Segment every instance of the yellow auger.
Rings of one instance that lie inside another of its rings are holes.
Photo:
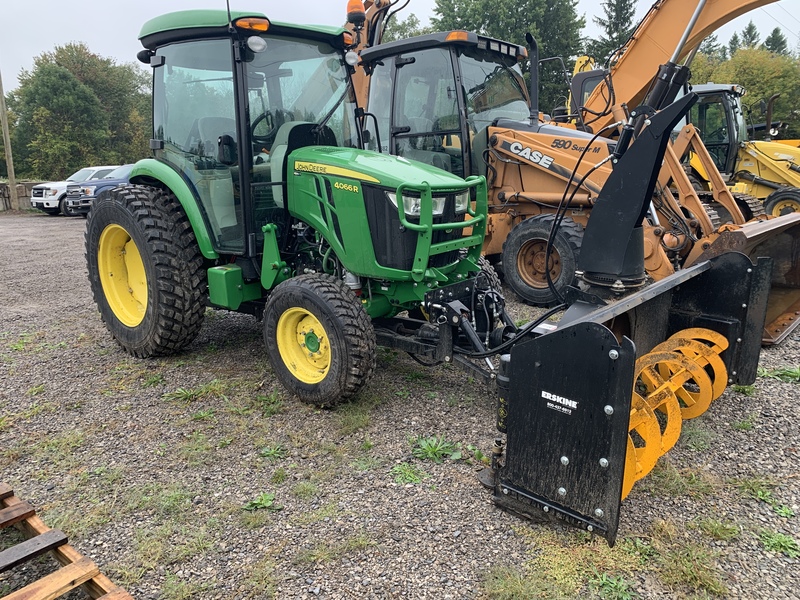
[[[674,446],[681,433],[682,420],[694,418],[704,413],[713,401],[723,393],[728,381],[727,369],[719,354],[728,348],[728,341],[716,331],[702,328],[689,328],[675,334],[635,361],[635,382],[632,394],[630,421],[622,495],[623,500],[630,492],[634,483],[648,474],[654,467],[658,459]]]

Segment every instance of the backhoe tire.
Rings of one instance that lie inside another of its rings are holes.
[[[775,191],[768,196],[765,200],[765,211],[767,215],[774,216],[779,216],[795,212],[800,212],[800,189],[792,187],[787,187]]]
[[[305,274],[282,282],[272,292],[264,310],[263,333],[269,360],[279,381],[304,402],[321,407],[331,407],[355,395],[373,374],[376,364],[376,337],[372,323],[357,296],[340,280],[327,274]]]
[[[192,341],[199,332],[204,318],[207,283],[202,257],[194,233],[181,205],[172,193],[145,186],[127,186],[112,190],[109,194],[95,201],[88,216],[85,238],[86,256],[92,293],[104,323],[120,346],[131,355],[142,358],[176,353]]]
[[[503,264],[505,281],[518,296],[527,303],[539,306],[552,306],[560,301],[548,286],[545,268],[546,247],[555,215],[548,214],[531,217],[521,222],[512,229],[504,244],[503,251]],[[582,226],[568,218],[564,218],[554,240],[554,244],[551,250],[549,267],[553,284],[559,294],[575,282],[575,272],[582,242],[583,230]]]

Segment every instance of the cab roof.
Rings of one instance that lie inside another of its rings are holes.
[[[376,45],[361,51],[360,56],[363,62],[368,63],[393,55],[430,48],[450,45],[471,46],[492,51],[509,56],[518,60],[527,57],[527,49],[523,46],[479,35],[475,33],[461,30],[455,30],[444,32],[439,32]]]
[[[229,17],[228,11],[217,9],[203,9],[172,12],[151,19],[144,23],[139,34],[139,39],[145,48],[153,49],[166,44],[200,37],[228,35]],[[269,34],[297,36],[333,41],[347,30],[340,27],[318,25],[296,24],[270,21]],[[268,18],[265,14],[257,11],[232,11],[230,13],[230,22],[245,17]]]

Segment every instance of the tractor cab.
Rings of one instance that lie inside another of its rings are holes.
[[[480,157],[488,144],[487,127],[500,117],[524,122],[529,116],[528,94],[519,62],[528,56],[525,48],[463,31],[451,31],[378,45],[361,51],[361,59],[370,74],[369,111],[376,118],[365,120],[370,147],[385,153],[401,156],[433,165],[463,177],[470,174],[485,174],[486,164]]]
[[[188,28],[173,28],[174,15],[161,16],[145,24],[140,38],[145,48],[138,57],[154,68],[153,102],[155,159],[172,166],[193,192],[214,252],[252,257],[263,244],[262,226],[270,222],[281,228],[289,215],[286,209],[286,156],[299,146],[316,145],[359,148],[359,141],[345,55],[348,34],[336,28],[320,28],[316,31],[278,23],[243,13],[232,14],[234,36],[224,27],[209,27],[205,37],[195,34],[208,18],[204,11],[188,11],[181,17],[195,30],[190,39],[184,33]]]

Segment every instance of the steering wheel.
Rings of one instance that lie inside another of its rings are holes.
[[[251,125],[251,139],[259,145],[269,145],[273,142],[278,130],[278,125],[276,117],[268,110],[256,118]],[[262,131],[266,126],[266,132],[261,131],[257,132],[261,126]],[[264,124],[262,127],[262,121]]]
[[[722,126],[712,131],[706,138],[707,140],[719,142],[724,141],[727,137],[727,127]]]

